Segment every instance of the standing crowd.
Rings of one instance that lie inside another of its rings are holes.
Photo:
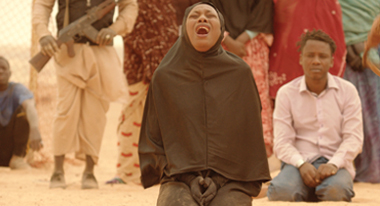
[[[118,137],[116,174],[106,184],[140,184],[145,188],[161,183],[157,205],[252,205],[252,198],[260,193],[265,182],[269,182],[266,195],[270,201],[350,201],[355,196],[353,182],[380,183],[380,78],[362,63],[366,40],[373,25],[374,20],[380,13],[380,2],[376,0],[239,0],[117,0],[118,15],[114,21],[114,10],[108,11],[98,20],[73,38],[71,43],[61,45],[47,27],[54,3],[58,3],[57,26],[59,32],[68,28],[90,9],[97,9],[114,4],[115,0],[35,0],[32,15],[32,23],[38,36],[42,54],[54,58],[58,88],[58,101],[53,127],[54,170],[50,180],[50,188],[65,188],[64,158],[66,154],[73,152],[86,163],[82,178],[82,189],[99,188],[93,169],[97,163],[110,102],[128,97],[128,102],[124,102],[116,132]],[[0,56],[0,164],[17,170],[30,167],[22,160],[29,148],[38,151],[43,147],[32,93],[21,84],[10,82],[11,66],[5,57]],[[272,181],[267,160],[273,154],[281,161],[281,171]],[[112,45],[115,35],[122,35],[124,42],[124,60],[122,65]],[[369,51],[368,59],[380,68],[380,46]],[[96,38],[88,35],[90,30]]]

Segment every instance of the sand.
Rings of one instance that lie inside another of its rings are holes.
[[[65,189],[49,189],[49,180],[52,170],[52,161],[49,162],[41,168],[21,171],[12,171],[8,168],[4,167],[0,167],[0,206],[17,206],[24,205],[43,206],[98,205],[127,206],[152,206],[156,204],[159,186],[155,186],[145,190],[139,185],[134,184],[120,185],[106,185],[105,182],[113,177],[115,173],[115,169],[117,152],[116,144],[117,140],[116,134],[117,120],[121,110],[121,105],[113,102],[107,115],[108,120],[102,145],[99,162],[95,169],[95,174],[99,183],[99,190],[81,190],[81,175],[84,168],[84,162],[68,160],[65,165],[66,181],[69,186]],[[352,203],[338,202],[304,203],[276,202],[269,202],[266,197],[253,200],[253,205],[276,206],[301,205],[319,205],[340,206],[347,205],[351,206],[358,205],[380,205],[380,184],[358,183],[354,183],[354,190],[357,194]],[[44,152],[50,154],[49,150]]]

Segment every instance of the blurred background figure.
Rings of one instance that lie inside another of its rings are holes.
[[[262,112],[261,112],[265,144],[268,157],[272,155],[273,139],[273,118],[272,120],[273,106],[269,96],[268,68],[269,56],[269,46],[271,46],[273,38],[273,4],[272,0],[241,0],[237,1],[225,0],[202,0],[205,2],[212,2],[221,12],[225,19],[227,32],[223,44],[224,48],[242,58],[250,67],[256,83],[260,96],[262,108]]]
[[[332,74],[342,77],[345,69],[345,58],[346,52],[341,14],[341,9],[338,0],[321,1],[317,0],[275,0],[274,13],[274,41],[270,51],[269,62],[269,73],[270,97],[275,100],[278,89],[284,84],[304,74],[299,61],[299,54],[297,51],[296,43],[299,39],[302,33],[316,29],[322,30],[330,36],[335,41],[337,48],[334,57],[334,66],[328,71]]]
[[[355,160],[356,174],[355,181],[378,183],[380,182],[380,93],[380,77],[376,75],[369,69],[362,66],[362,57],[364,49],[364,43],[367,39],[368,33],[371,29],[372,24],[376,16],[380,14],[380,1],[376,0],[339,0],[342,10],[343,26],[347,48],[347,59],[346,69],[344,74],[344,78],[354,84],[359,93],[362,104],[364,135],[363,151]],[[380,63],[379,58],[380,46],[379,48],[370,50],[369,57],[371,61],[378,65]]]
[[[118,156],[116,172],[116,176],[105,183],[110,184],[124,184],[128,182],[140,183],[140,169],[137,149],[144,106],[148,87],[152,77],[153,73],[178,37],[178,25],[181,24],[185,9],[197,1],[193,0],[138,0],[139,10],[138,16],[132,33],[124,37],[125,54],[124,59],[124,72],[127,78],[130,98],[130,102],[124,106],[119,119],[119,124],[117,133],[118,137]]]
[[[43,147],[40,132],[38,126],[38,115],[35,106],[33,93],[30,91],[22,84],[8,81],[11,75],[10,65],[7,59],[1,56],[0,57],[0,166],[8,166],[12,169],[28,169],[31,167],[23,160],[29,147],[35,151],[39,151]]]
[[[113,38],[117,35],[124,35],[131,32],[137,16],[137,5],[136,0],[121,0],[117,2],[119,11],[117,19],[113,22],[114,9],[106,13],[103,17],[92,24],[93,28],[98,31],[96,38],[91,40],[84,35],[76,35],[71,49],[76,53],[74,57],[68,56],[67,47],[58,48],[57,42],[48,28],[49,18],[56,0],[36,0],[33,6],[32,23],[37,33],[42,53],[46,56],[54,56],[58,89],[58,100],[55,118],[53,124],[53,140],[54,170],[50,180],[50,188],[65,188],[66,184],[64,176],[64,160],[66,154],[74,152],[77,158],[85,161],[86,165],[82,177],[82,189],[89,189],[98,188],[98,184],[94,174],[94,166],[98,162],[101,143],[106,123],[106,115],[111,101],[115,101],[126,95],[127,86],[121,69],[121,65],[113,44]],[[115,3],[114,1],[98,0],[78,0],[76,1],[58,1],[58,12],[56,17],[58,32],[86,14],[90,9],[105,3]]]

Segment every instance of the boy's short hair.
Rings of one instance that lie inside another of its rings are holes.
[[[299,46],[298,51],[301,52],[306,44],[307,41],[310,40],[316,40],[326,42],[330,47],[332,56],[335,53],[336,49],[336,45],[334,40],[327,34],[321,30],[315,30],[315,29],[312,31],[308,31],[300,36],[300,41],[298,41],[296,45]]]

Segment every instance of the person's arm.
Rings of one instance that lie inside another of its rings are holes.
[[[109,28],[113,30],[117,35],[119,35],[123,36],[131,32],[134,26],[138,13],[138,5],[136,0],[119,0],[118,3],[119,12],[118,16],[115,21]]]
[[[363,129],[362,112],[360,99],[357,91],[355,87],[351,84],[345,92],[346,97],[343,112],[342,132],[341,130],[342,140],[343,140],[338,149],[328,163],[334,164],[338,169],[343,168],[347,165],[352,163],[357,155],[361,152],[363,143]]]
[[[274,137],[274,148],[273,146],[274,153],[277,157],[277,158],[286,163],[294,166],[299,167],[300,161],[304,161],[302,156],[295,146],[294,146],[296,138],[296,133],[293,127],[293,116],[291,112],[291,100],[286,93],[283,86],[278,92],[276,97],[275,106],[273,117]]]
[[[22,107],[24,108],[29,125],[30,132],[29,135],[29,144],[32,150],[38,151],[42,148],[42,144],[41,137],[38,126],[38,117],[33,97],[32,99],[28,99],[23,101],[22,103]]]
[[[231,52],[239,56],[239,57],[243,57],[247,55],[246,52],[245,44],[249,41],[254,38],[258,35],[263,38],[263,39],[268,45],[268,40],[264,37],[267,37],[263,34],[247,30],[243,32],[242,32],[235,40],[231,37],[228,35],[225,36],[224,43],[226,45],[230,52]]]
[[[244,44],[245,44],[252,39],[256,37],[263,40],[269,47],[272,45],[273,41],[273,35],[271,34],[260,33],[248,30],[246,30],[246,31],[242,33],[238,36],[236,40]]]
[[[250,40],[257,36],[258,34],[258,33],[247,30],[243,32],[235,39],[238,41],[244,44],[245,44]]]
[[[49,19],[55,2],[55,0],[35,0],[32,11],[32,23],[34,30],[36,33],[38,40],[45,36],[52,35],[48,28]]]
[[[296,133],[293,127],[293,116],[291,108],[291,97],[288,96],[285,91],[284,88],[280,88],[277,94],[275,104],[275,108],[273,117],[274,135],[274,146],[273,151],[277,158],[286,163],[298,168],[301,176],[305,184],[310,187],[316,187],[320,182],[318,176],[317,169],[311,164],[305,161],[300,153],[295,146],[296,137]]]
[[[266,44],[270,47],[272,46],[274,39],[273,34],[269,34],[261,33],[259,34],[259,38],[263,39],[263,42],[264,40]]]
[[[380,56],[378,50],[374,48],[371,48],[368,53],[368,57],[371,62],[380,70]],[[364,52],[363,52],[360,54],[363,59],[363,56]]]
[[[246,56],[245,44],[241,42],[234,39],[228,35],[224,37],[224,43],[230,52],[231,52],[240,57],[242,57]]]
[[[36,0],[33,5],[32,14],[32,21],[33,29],[37,36],[38,41],[40,42],[42,55],[43,54],[47,56],[52,56],[59,49],[55,39],[52,35],[48,28],[49,19],[55,2],[55,0]]]
[[[111,43],[113,39],[116,35],[121,35],[123,36],[131,32],[135,23],[137,17],[138,11],[138,6],[136,0],[119,0],[118,3],[119,12],[118,16],[116,20],[112,25],[107,28],[104,28],[100,30],[96,38],[96,42],[101,46],[107,45]]]
[[[361,151],[363,143],[363,134],[362,115],[361,104],[359,96],[354,86],[350,85],[345,93],[346,97],[343,112],[342,135],[343,140],[338,149],[328,163],[320,165],[318,169],[318,173],[321,180],[336,174],[339,169],[343,168],[347,165],[352,164],[355,158]]]

